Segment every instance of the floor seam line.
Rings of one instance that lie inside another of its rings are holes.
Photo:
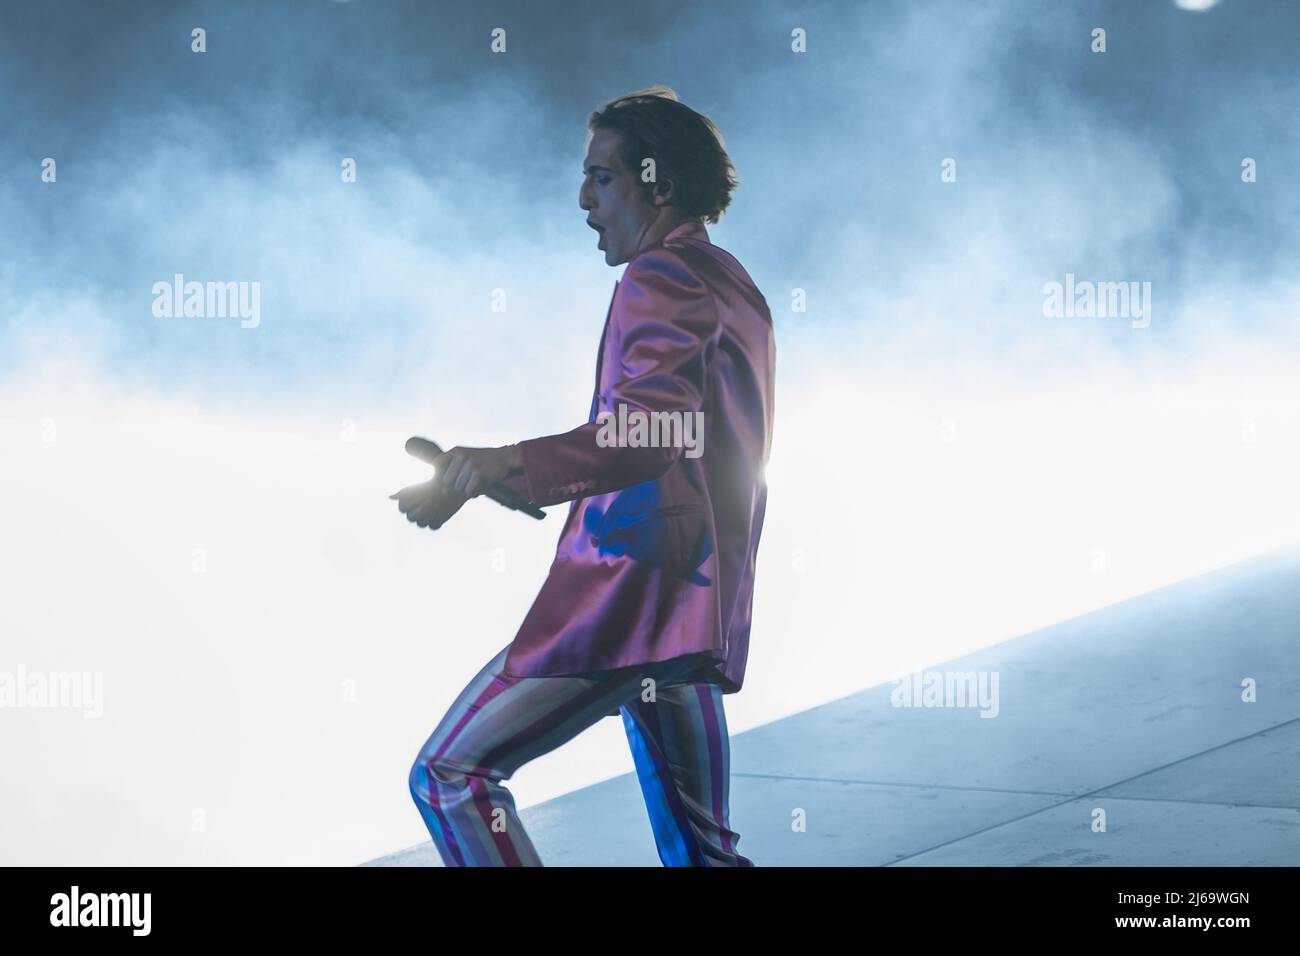
[[[1188,760],[1208,754],[1225,747],[1237,744],[1277,729],[1300,722],[1300,717],[1288,720],[1204,750],[1096,789],[1078,795],[1058,803],[1035,810],[1012,819],[988,826],[964,835],[940,843],[926,849],[902,856],[883,865],[889,866],[982,834],[998,827],[1009,825],[1087,797],[1101,795],[1103,791],[1113,789],[1156,772],[1175,766]]]

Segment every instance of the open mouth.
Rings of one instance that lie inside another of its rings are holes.
[[[597,231],[599,237],[598,242],[598,249],[604,240],[605,227],[593,222],[588,221],[588,225],[592,228]]]

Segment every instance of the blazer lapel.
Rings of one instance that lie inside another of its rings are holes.
[[[589,422],[595,422],[600,390],[600,385],[604,351],[614,300],[616,296],[619,283],[616,279],[613,293],[612,293],[599,345],[592,402],[589,412]]]

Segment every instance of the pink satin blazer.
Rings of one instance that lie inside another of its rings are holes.
[[[767,502],[764,476],[773,430],[775,349],[772,321],[765,299],[736,258],[711,243],[703,223],[688,221],[630,260],[613,294],[598,355],[595,392],[587,423],[570,431],[520,442],[524,469],[504,483],[541,506],[571,501],[550,571],[507,653],[506,672],[524,677],[580,674],[698,654],[709,678],[731,694],[742,687],[747,657],[756,556]],[[601,446],[599,413],[619,414],[621,404],[627,413],[696,412],[698,448],[634,446],[633,432],[623,432],[623,445]]]

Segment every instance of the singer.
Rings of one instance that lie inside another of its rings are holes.
[[[661,86],[619,97],[591,115],[579,203],[609,266],[627,265],[613,292],[597,356],[595,389],[586,425],[498,448],[453,448],[435,460],[435,477],[396,494],[399,510],[420,527],[439,529],[470,498],[502,486],[539,507],[570,502],[551,569],[514,639],[495,655],[460,694],[413,761],[409,789],[444,863],[459,865],[542,865],[503,782],[525,763],[562,745],[605,716],[622,716],[660,859],[669,866],[751,866],[729,824],[729,746],[722,696],[741,690],[747,660],[756,556],[767,502],[763,474],[773,437],[775,349],[771,316],[765,299],[738,260],[711,242],[704,223],[718,223],[738,183],[716,125]],[[597,442],[603,421],[620,403],[643,414],[695,414],[708,432],[703,456],[690,457],[678,446],[606,445]]]

